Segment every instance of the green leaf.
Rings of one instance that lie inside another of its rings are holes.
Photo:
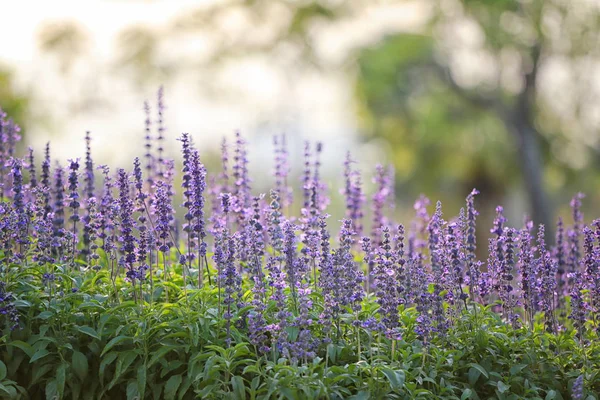
[[[31,345],[25,342],[18,340],[9,343],[7,344],[10,346],[16,347],[22,350],[23,351],[30,357],[34,354],[34,350]]]
[[[32,385],[37,383],[40,379],[55,367],[52,363],[46,363],[42,365],[37,364],[33,366],[33,371],[31,383]]]
[[[552,400],[556,399],[556,391],[552,390],[550,390],[547,394],[545,398],[545,400]]]
[[[59,395],[57,389],[57,385],[55,380],[50,380],[46,385],[45,391],[46,399],[49,400],[54,400],[59,398]]]
[[[116,384],[123,374],[127,373],[129,367],[138,355],[137,351],[128,351],[123,353],[119,354],[117,361],[113,378],[109,384],[109,388],[112,388]]]
[[[138,391],[138,386],[136,382],[132,381],[128,383],[126,394],[127,392],[127,400],[137,400],[144,397],[141,397]]]
[[[54,313],[50,311],[43,311],[34,318],[39,319],[45,320],[48,319],[54,315]]]
[[[2,384],[0,384],[0,396],[3,392],[4,393],[10,398],[16,398],[17,396],[17,392],[14,386],[6,386]]]
[[[118,354],[118,353],[114,352],[110,352],[112,353],[107,354],[105,358],[101,361],[99,371],[100,380],[102,381],[103,379],[105,368],[110,364],[117,358]]]
[[[371,398],[370,393],[371,392],[365,391],[361,391],[354,395],[348,398],[350,400],[368,400]]]
[[[243,400],[246,398],[246,394],[245,385],[242,377],[240,376],[234,376],[231,378],[231,382],[234,394],[237,399]]]
[[[176,394],[179,387],[182,381],[182,376],[180,375],[174,375],[168,380],[165,386],[165,393],[164,391],[165,400],[171,400],[175,399]]]
[[[504,382],[500,381],[498,381],[498,386],[497,384],[498,390],[501,394],[502,393],[506,392],[510,387],[510,385],[506,385]]]
[[[80,332],[99,340],[101,339],[96,330],[88,326],[77,326],[76,329]]]
[[[165,347],[161,347],[158,351],[157,350],[151,360],[149,362],[147,367],[149,368],[152,366],[161,359],[163,359],[165,355],[171,351],[175,350],[175,347],[171,346],[163,346]]]
[[[88,374],[88,361],[85,355],[78,351],[74,351],[72,358],[72,366],[75,373],[83,382]]]
[[[469,364],[471,367],[476,369],[487,379],[489,379],[489,375],[487,371],[481,365],[474,363]]]
[[[104,348],[101,354],[101,357],[116,345],[126,340],[131,339],[129,338],[131,337],[122,335],[116,337],[109,341],[105,347]]]
[[[472,390],[468,388],[464,390],[461,396],[461,400],[465,400],[471,398],[472,394]]]
[[[140,395],[140,399],[144,399],[146,385],[147,379],[147,368],[146,364],[141,364],[138,368],[137,375],[137,379],[138,391]]]
[[[510,368],[510,374],[512,375],[516,375],[521,372],[521,371],[527,367],[527,364],[517,364]]]
[[[335,363],[336,361],[337,350],[335,344],[331,343],[327,345],[327,354],[331,362]]]
[[[51,353],[49,351],[43,348],[41,349],[40,349],[34,353],[30,360],[30,363],[33,363],[38,360],[46,356]]]
[[[469,369],[468,376],[468,380],[470,385],[473,386],[477,381],[481,375],[481,372],[477,369],[472,367],[472,368]]]
[[[7,375],[7,368],[5,364],[0,359],[0,381],[5,379]]]
[[[402,388],[404,384],[405,378],[405,374],[403,370],[394,370],[390,368],[382,368],[381,370],[387,378],[390,383],[392,390],[398,390]]]
[[[68,366],[67,364],[63,363],[61,363],[57,370],[56,379],[56,383],[57,391],[60,397],[64,396],[64,392],[66,377],[66,370]]]

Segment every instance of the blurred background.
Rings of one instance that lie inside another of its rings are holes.
[[[397,214],[411,214],[413,201],[422,193],[434,201],[441,199],[447,216],[456,214],[473,186],[482,191],[478,201],[483,226],[489,226],[496,204],[504,204],[511,222],[519,226],[525,213],[539,222],[553,224],[557,215],[569,216],[568,200],[578,191],[587,193],[584,209],[592,210],[599,200],[600,100],[600,2],[596,0],[210,0],[194,1],[160,0],[12,1],[0,0],[0,105],[23,126],[24,141],[39,153],[49,139],[55,156],[62,160],[83,155],[85,130],[93,132],[95,162],[126,166],[141,152],[144,129],[143,101],[148,99],[155,113],[156,90],[165,86],[168,151],[178,158],[176,136],[190,131],[210,168],[217,168],[219,140],[239,129],[250,140],[250,167],[257,191],[265,191],[273,183],[263,179],[273,166],[272,135],[286,133],[289,142],[294,176],[300,175],[303,140],[321,140],[324,145],[324,171],[335,195],[341,178],[344,153],[349,150],[357,161],[370,200],[375,163],[395,165]]]

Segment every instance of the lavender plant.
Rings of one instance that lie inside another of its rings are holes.
[[[0,203],[0,321],[4,327],[0,349],[0,394],[18,399],[18,393],[28,393],[31,398],[271,398],[277,393],[289,398],[560,398],[577,397],[600,392],[597,376],[600,363],[600,219],[587,224],[582,213],[582,194],[572,200],[573,225],[558,221],[555,244],[546,242],[545,229],[528,220],[519,230],[511,227],[498,206],[487,256],[478,247],[474,189],[456,218],[443,216],[441,201],[432,211],[425,195],[414,202],[415,218],[404,226],[393,215],[394,171],[377,165],[374,193],[367,193],[349,155],[340,165],[344,174],[342,196],[332,203],[345,202],[340,230],[332,239],[328,186],[321,170],[323,145],[306,143],[300,181],[294,184],[285,135],[275,138],[274,187],[267,202],[251,185],[248,142],[237,133],[230,149],[223,141],[221,170],[208,172],[191,134],[181,134],[181,170],[168,155],[163,89],[158,94],[156,135],[147,103],[142,158],[134,158],[132,170],[100,167],[104,183],[97,182],[90,134],[85,134],[85,164],[74,159],[64,168],[51,164],[49,144],[39,166],[30,150],[20,159],[17,153],[20,129],[0,111],[0,169],[3,199]],[[366,198],[372,198],[372,215],[366,215]],[[182,199],[181,207],[172,206],[176,199]]]

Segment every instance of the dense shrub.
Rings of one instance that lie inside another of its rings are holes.
[[[486,262],[476,258],[476,190],[467,196],[465,210],[445,221],[440,202],[431,214],[424,196],[415,203],[416,217],[407,228],[392,221],[393,172],[378,165],[368,214],[361,179],[349,156],[343,166],[346,216],[334,238],[328,227],[328,189],[319,172],[321,145],[305,147],[305,166],[299,185],[292,185],[285,137],[275,138],[275,185],[268,197],[252,195],[245,142],[238,132],[231,156],[224,141],[221,172],[208,174],[188,133],[181,136],[183,167],[180,177],[163,150],[164,135],[162,91],[159,96],[156,138],[147,115],[144,163],[136,157],[131,173],[102,166],[103,184],[100,188],[88,133],[85,159],[70,161],[68,167],[52,166],[49,145],[39,173],[32,150],[23,160],[15,156],[19,128],[2,114],[0,137],[2,200],[0,204],[0,311],[4,328],[0,344],[0,393],[8,398],[152,398],[156,399],[215,398],[312,398],[595,399],[600,391],[600,267],[600,219],[587,226],[580,211],[582,195],[573,197],[573,224],[558,223],[555,244],[546,244],[544,228],[527,221],[521,229],[507,228],[502,208],[498,207]],[[173,207],[176,177],[181,180],[181,218]],[[295,201],[301,201],[300,215],[292,215]]]

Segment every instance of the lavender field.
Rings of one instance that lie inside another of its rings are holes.
[[[203,164],[203,149],[185,132],[176,137],[165,131],[162,90],[155,106],[146,105],[147,119],[138,154],[126,170],[95,164],[92,133],[80,139],[87,149],[63,166],[54,160],[51,143],[43,154],[19,153],[20,128],[0,111],[0,325],[0,397],[18,399],[381,399],[599,399],[600,387],[600,219],[585,218],[581,210],[584,195],[576,193],[571,203],[572,219],[556,221],[555,238],[545,234],[545,227],[525,219],[521,226],[508,227],[502,206],[498,206],[488,242],[476,238],[478,190],[466,194],[463,209],[446,209],[422,195],[414,204],[414,219],[400,222],[394,219],[394,170],[380,164],[367,171],[357,171],[351,155],[338,166],[344,193],[332,192],[321,170],[321,159],[327,155],[327,143],[305,143],[300,181],[292,176],[285,136],[275,137],[270,150],[276,166],[271,176],[249,177],[247,140],[239,133],[222,143],[222,168],[208,171]],[[330,199],[343,197],[345,219],[332,222]],[[180,152],[173,160],[164,149],[167,142],[179,144]],[[258,193],[252,186],[258,182],[273,187],[268,193]],[[366,194],[362,183],[372,180],[376,191]]]

